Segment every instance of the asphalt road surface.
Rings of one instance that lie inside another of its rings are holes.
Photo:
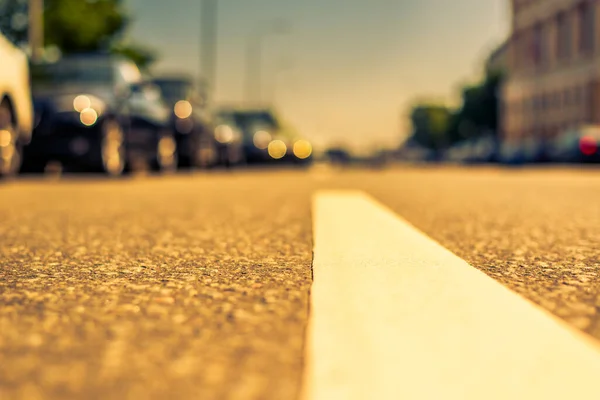
[[[311,278],[312,241],[310,197],[318,188],[352,188],[366,191],[472,265],[599,340],[600,275],[600,170],[589,169],[401,168],[368,171],[315,168],[305,171],[253,171],[107,180],[78,177],[58,181],[38,179],[11,182],[0,187],[0,398],[30,399],[179,398],[222,399],[296,399],[300,390]]]

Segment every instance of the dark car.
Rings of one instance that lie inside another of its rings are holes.
[[[209,167],[219,165],[230,166],[243,163],[243,153],[241,145],[241,138],[234,129],[224,121],[216,119],[207,107],[202,96],[191,78],[172,76],[170,77],[161,77],[153,79],[153,83],[159,87],[171,110],[173,127],[176,134],[179,161],[180,167]]]
[[[499,148],[498,161],[503,164],[516,166],[520,166],[530,164],[537,164],[552,161],[550,155],[551,151],[547,142],[539,137],[530,137],[519,140],[502,141]]]
[[[352,156],[351,156],[350,152],[345,149],[341,148],[331,148],[326,151],[326,157],[328,161],[332,164],[337,165],[347,165],[351,164],[352,160]]]
[[[312,145],[307,141],[290,132],[272,110],[266,109],[221,109],[217,114],[220,119],[229,121],[241,132],[245,160],[249,163],[288,163],[304,165],[309,164],[312,159]]]
[[[467,162],[472,164],[491,163],[498,161],[498,147],[496,138],[490,135],[486,135],[473,139],[471,145],[471,154],[467,157]]]
[[[274,139],[275,134],[279,128],[276,120],[271,113],[261,110],[220,109],[217,115],[220,120],[228,121],[240,131],[242,136],[244,156],[247,162],[252,164],[273,161],[273,157],[270,157],[268,147]]]
[[[548,156],[551,161],[565,163],[596,163],[600,162],[600,126],[589,125],[573,129],[568,130],[559,135],[551,141],[548,147]]]
[[[102,172],[111,175],[119,175],[129,166],[134,167],[142,162],[158,169],[168,169],[175,162],[173,155],[175,151],[170,126],[169,113],[158,92],[145,84],[137,67],[130,61],[107,54],[87,54],[66,57],[54,64],[32,65],[32,87],[35,115],[35,121],[32,141],[24,150],[23,171],[28,172],[41,172],[48,161],[59,161],[64,165],[78,170]]]
[[[178,159],[176,136],[171,121],[171,110],[163,98],[159,87],[148,81],[142,81],[132,85],[130,94],[127,102],[130,114],[131,129],[128,141],[128,163],[137,169],[142,169],[148,166],[154,171],[171,171],[177,169]]]

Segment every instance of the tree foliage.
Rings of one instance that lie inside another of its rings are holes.
[[[425,147],[438,150],[464,140],[474,139],[488,134],[497,135],[499,124],[499,91],[504,75],[500,72],[489,72],[479,84],[462,88],[462,106],[454,111],[443,106],[427,104],[418,104],[413,108],[411,116],[413,127],[413,140]]]
[[[151,48],[138,44],[124,44],[123,37],[131,19],[124,7],[125,0],[44,0],[44,36],[45,46],[58,48],[64,54],[99,51],[111,51],[129,58],[142,69],[147,69],[157,59],[157,55]],[[28,0],[0,0],[0,29],[7,38],[18,45],[25,45],[27,41],[28,21]]]
[[[112,43],[119,39],[127,26],[129,19],[122,6],[123,0],[45,0],[44,16],[45,20],[45,37],[46,45],[56,45],[63,53],[85,52],[109,49]]]
[[[451,112],[448,108],[442,105],[430,104],[418,104],[413,109],[411,115],[411,120],[413,128],[413,140],[422,146],[433,149],[440,149],[445,146],[447,139],[447,134],[450,122]]]

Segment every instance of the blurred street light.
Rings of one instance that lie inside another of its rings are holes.
[[[31,54],[31,58],[34,63],[37,63],[41,61],[43,56],[44,42],[44,23],[43,18],[44,0],[29,0],[29,17],[28,38]]]
[[[249,40],[247,46],[247,58],[246,62],[247,66],[245,96],[247,102],[252,102],[253,98],[258,102],[262,102],[262,87],[263,43],[266,38],[271,35],[284,35],[291,32],[291,26],[288,20],[273,20],[268,23],[259,26],[254,33],[249,36]]]
[[[269,102],[274,105],[278,102],[279,98],[278,94],[279,94],[280,85],[279,85],[281,77],[287,72],[293,70],[294,66],[293,61],[288,58],[282,60],[277,66],[276,70],[273,72],[271,85],[269,85],[270,91],[268,98]]]

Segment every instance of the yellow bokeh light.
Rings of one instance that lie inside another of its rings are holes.
[[[73,102],[73,106],[76,111],[81,113],[82,112],[87,109],[91,107],[91,100],[88,96],[82,95],[76,96]]]
[[[274,159],[280,159],[284,157],[286,155],[287,151],[287,147],[285,143],[283,141],[279,140],[274,140],[269,143],[268,148],[268,152],[270,156]]]
[[[175,114],[178,118],[183,119],[189,118],[192,114],[193,108],[190,102],[185,100],[181,100],[176,103],[174,109]]]
[[[295,156],[300,159],[306,159],[310,157],[313,151],[312,146],[308,141],[304,140],[299,140],[294,144],[293,151]]]
[[[232,128],[228,125],[220,125],[216,127],[215,132],[215,138],[218,142],[223,144],[230,143],[233,141],[234,137],[234,133]]]
[[[176,151],[176,144],[172,137],[165,137],[160,139],[158,147],[159,154],[163,157],[173,157]]]
[[[97,121],[98,119],[98,115],[96,111],[94,109],[90,108],[85,108],[80,114],[80,120],[82,124],[86,126],[90,126],[94,125]]]
[[[271,134],[267,131],[261,130],[262,131],[258,131],[254,134],[253,141],[253,142],[256,148],[263,150],[267,149],[270,142],[271,142],[272,138]]]

